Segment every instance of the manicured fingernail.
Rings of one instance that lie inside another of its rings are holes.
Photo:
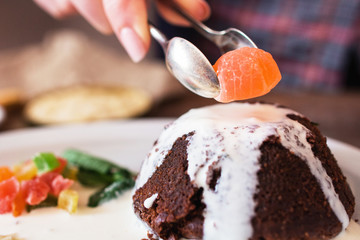
[[[146,54],[146,50],[145,45],[143,41],[139,36],[132,28],[126,27],[120,31],[119,37],[118,35],[120,41],[124,47],[130,57],[134,62],[138,62],[143,59]]]
[[[210,14],[210,10],[209,5],[205,2],[201,2],[203,1],[199,2],[199,6],[197,12],[199,18],[203,20],[203,19],[207,19],[208,18]]]

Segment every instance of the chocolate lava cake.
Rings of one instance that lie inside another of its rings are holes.
[[[166,128],[155,143],[153,148],[144,162],[137,180],[133,201],[134,211],[154,234],[165,240],[189,239],[220,240],[318,240],[331,239],[346,228],[354,211],[354,196],[334,157],[327,146],[326,141],[315,125],[302,115],[290,109],[270,104],[231,103],[211,106],[192,110],[182,116]]]

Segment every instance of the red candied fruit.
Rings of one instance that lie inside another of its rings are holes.
[[[20,187],[20,185],[18,181],[15,177],[12,177],[8,179],[1,182],[0,183],[0,214],[11,212],[12,208],[12,203],[19,191]]]
[[[50,172],[43,174],[37,178],[41,181],[45,183],[49,186],[49,193],[55,196],[58,196],[60,193],[62,191],[69,188],[73,183],[74,181],[69,179],[63,178],[63,176],[58,173],[54,172]]]
[[[40,203],[46,199],[48,194],[50,190],[50,187],[44,182],[36,178],[36,179],[25,181],[22,182],[21,188],[24,194],[24,197],[27,204],[32,205],[36,205]]]

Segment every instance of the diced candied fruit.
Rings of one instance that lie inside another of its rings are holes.
[[[36,205],[40,203],[46,199],[48,194],[50,190],[50,187],[45,183],[37,178],[36,179],[25,181],[22,182],[21,187],[22,190],[27,204],[32,205]]]
[[[1,166],[0,169],[0,182],[1,182],[10,178],[14,176],[14,174],[9,167],[5,166]]]
[[[25,197],[23,193],[24,192],[20,190],[16,196],[12,203],[12,215],[15,217],[17,217],[21,215],[24,210],[26,206]]]
[[[14,165],[13,170],[16,177],[19,181],[30,180],[37,176],[37,169],[33,161],[29,160],[21,164]]]
[[[58,207],[63,209],[69,212],[70,213],[74,213],[77,211],[78,205],[78,201],[79,197],[77,192],[73,190],[68,189],[63,191],[59,194],[58,203]]]
[[[58,196],[60,192],[64,190],[69,188],[73,183],[74,181],[69,179],[63,178],[59,173],[53,172],[48,172],[43,174],[38,177],[39,179],[40,180],[45,183],[50,187],[50,194],[52,194],[56,196]]]
[[[77,175],[79,171],[79,169],[77,167],[69,165],[67,165],[62,174],[65,178],[69,179],[74,180],[76,181],[77,179]]]
[[[57,157],[57,159],[59,162],[59,166],[52,171],[55,172],[62,174],[62,173],[67,165],[67,160],[63,158],[59,157]]]
[[[51,171],[60,167],[60,163],[56,156],[52,153],[41,152],[43,153],[38,153],[33,159],[34,162],[38,170],[38,172],[43,173]]]
[[[11,205],[13,201],[18,193],[20,188],[20,185],[18,181],[15,177],[12,177],[8,179],[1,182],[0,183],[0,214],[4,213],[11,212]]]

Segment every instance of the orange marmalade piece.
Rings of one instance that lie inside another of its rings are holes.
[[[244,100],[264,95],[277,85],[281,79],[281,75],[277,65],[271,54],[263,50],[256,48],[244,47],[226,53],[219,58],[213,67],[218,77],[220,86],[220,94],[215,98],[217,101],[225,103],[237,100]]]

